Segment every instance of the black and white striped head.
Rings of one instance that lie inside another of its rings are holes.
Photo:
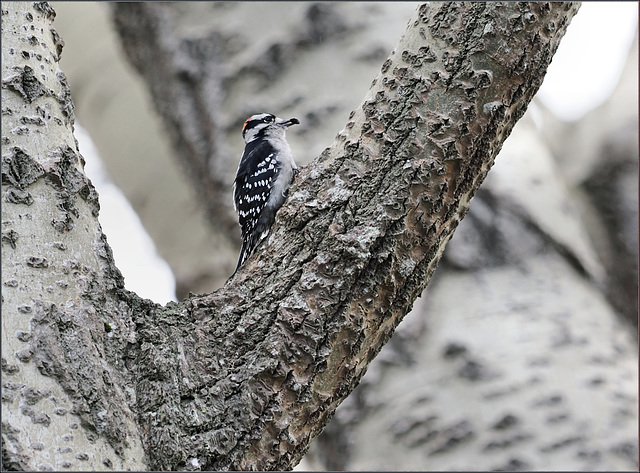
[[[249,143],[258,138],[263,138],[269,136],[284,136],[287,127],[300,123],[298,119],[292,118],[286,120],[279,118],[272,114],[268,113],[261,113],[252,116],[245,121],[242,132],[245,143]]]

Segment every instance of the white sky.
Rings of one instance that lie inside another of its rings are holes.
[[[537,96],[545,105],[560,118],[569,121],[578,119],[590,110],[602,104],[610,94],[617,83],[638,26],[638,2],[607,2],[583,2],[578,14],[574,17],[554,56]]]
[[[588,111],[600,105],[608,96],[616,85],[638,24],[638,2],[602,2],[584,2],[579,12],[573,19],[549,68],[543,84],[537,96],[546,106],[560,118],[567,120],[577,120]],[[143,228],[139,219],[119,189],[108,180],[89,136],[80,126],[76,126],[76,137],[80,144],[81,151],[87,162],[86,171],[99,193],[101,208],[99,220],[112,248],[117,265],[124,275],[126,288],[141,296],[162,304],[175,299],[174,286],[175,282],[168,264],[157,255],[154,244]]]
[[[80,152],[86,160],[85,171],[98,192],[100,205],[99,221],[110,245],[118,268],[125,278],[125,287],[143,297],[162,304],[175,299],[175,280],[168,263],[157,254],[154,243],[144,228],[139,218],[120,189],[111,181],[106,172],[96,149],[90,137],[80,124],[76,123],[74,133],[79,143]]]

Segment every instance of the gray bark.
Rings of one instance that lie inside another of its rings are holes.
[[[160,3],[131,2],[115,4],[115,22],[123,47],[131,62],[146,81],[156,109],[164,121],[178,156],[187,156],[181,162],[186,170],[198,196],[205,205],[206,212],[213,226],[222,229],[222,234],[236,243],[240,241],[237,232],[237,219],[227,197],[228,181],[224,172],[224,155],[220,154],[221,147],[218,143],[220,107],[222,88],[219,68],[224,62],[224,39],[215,35],[197,40],[178,40],[171,30],[171,6]]]
[[[446,250],[431,284],[370,366],[364,378],[311,447],[301,465],[301,469],[343,471],[380,469],[443,471],[527,470],[630,471],[638,469],[637,301],[637,228],[638,210],[637,201],[638,43],[632,47],[619,84],[608,101],[576,123],[564,123],[545,112],[541,131],[527,115],[518,122]],[[581,184],[587,181],[605,192],[581,192]],[[589,200],[604,213],[586,211]]]
[[[63,43],[51,25],[55,12],[47,3],[2,3],[2,402],[2,459],[4,468],[30,470],[71,468],[78,469],[141,469],[145,465],[142,441],[135,414],[135,387],[124,365],[123,353],[135,338],[132,308],[98,221],[98,196],[83,172],[83,162],[72,133],[74,114],[67,79],[57,66]]]
[[[12,401],[3,404],[3,459],[20,468],[43,466],[44,459],[74,454],[77,460],[136,469],[142,464],[155,469],[282,469],[296,464],[338,406],[360,381],[370,363],[428,282],[447,243],[506,138],[539,87],[548,64],[577,6],[570,4],[448,4],[421,5],[395,51],[384,64],[361,108],[356,109],[332,146],[300,174],[268,240],[254,258],[221,290],[160,308],[125,291],[98,224],[96,195],[81,171],[81,161],[71,137],[70,99],[53,71],[39,79],[31,66],[14,62],[3,74],[3,93],[29,112],[31,105],[62,114],[53,122],[65,124],[64,144],[34,148],[29,131],[15,132],[18,112],[3,113],[3,246],[13,253],[3,259],[3,312],[18,325],[30,313],[29,327],[3,329],[3,372],[15,378],[2,394]],[[53,404],[65,398],[72,409],[59,415],[61,428],[70,428],[64,415],[76,416],[87,439],[102,446],[82,455],[52,444],[35,447],[26,440],[45,423],[51,430],[50,416],[27,406]],[[12,37],[17,45],[31,34],[12,26],[23,21],[25,8],[40,24],[38,28],[49,51],[56,49],[44,4],[3,4],[3,38]],[[60,392],[41,391],[41,386],[50,381]],[[40,61],[38,55],[22,54],[20,61]],[[14,335],[26,348],[16,352]],[[100,448],[115,455],[100,457]],[[30,383],[40,394],[31,397]],[[41,289],[32,285],[51,281]]]
[[[428,288],[371,365],[359,386],[337,410],[335,417],[309,449],[303,469],[337,471],[384,470],[537,471],[565,469],[575,471],[630,471],[638,468],[638,414],[637,341],[604,295],[597,275],[603,275],[576,201],[551,153],[544,145],[530,117],[525,116],[517,124],[448,246]]]

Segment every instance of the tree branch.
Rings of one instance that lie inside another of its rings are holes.
[[[84,162],[73,136],[74,110],[68,83],[58,65],[63,43],[51,24],[56,13],[47,2],[12,2],[2,5],[2,280],[2,461],[8,468],[30,470],[69,468],[72,462],[81,462],[76,468],[93,470],[110,466],[115,469],[138,469],[144,466],[144,452],[134,413],[133,386],[122,361],[128,342],[134,338],[131,307],[122,276],[115,266],[111,250],[97,220],[99,208],[98,196],[83,172]],[[138,300],[139,310],[146,305]]]
[[[49,26],[54,13],[46,3],[3,3],[2,37],[8,60],[3,66],[2,164],[3,202],[3,256],[3,373],[12,379],[3,385],[2,455],[14,468],[55,468],[46,459],[69,454],[92,468],[140,469],[145,462],[151,469],[284,469],[293,466],[353,388],[428,282],[446,245],[503,142],[537,90],[566,27],[579,6],[573,3],[442,3],[421,6],[366,97],[331,147],[300,173],[267,241],[222,290],[161,307],[127,292],[97,220],[98,209],[94,189],[82,172],[82,162],[72,137],[73,110],[66,81],[56,66],[62,45]],[[64,431],[83,452],[73,453],[50,434]],[[215,144],[199,134],[184,146],[209,150]],[[48,428],[50,445],[31,445]],[[85,436],[73,434],[79,423]]]
[[[330,148],[300,174],[270,236],[257,253],[222,290],[145,314],[137,318],[139,356],[136,366],[139,417],[153,468],[256,469],[287,469],[300,460],[312,438],[320,432],[336,408],[358,383],[367,367],[428,282],[447,243],[509,133],[539,87],[547,67],[578,5],[573,3],[449,3],[421,5],[394,53],[384,64],[364,102]]]

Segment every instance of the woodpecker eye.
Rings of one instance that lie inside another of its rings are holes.
[[[262,120],[266,123],[269,123],[273,121],[274,120],[273,116],[267,116]]]

